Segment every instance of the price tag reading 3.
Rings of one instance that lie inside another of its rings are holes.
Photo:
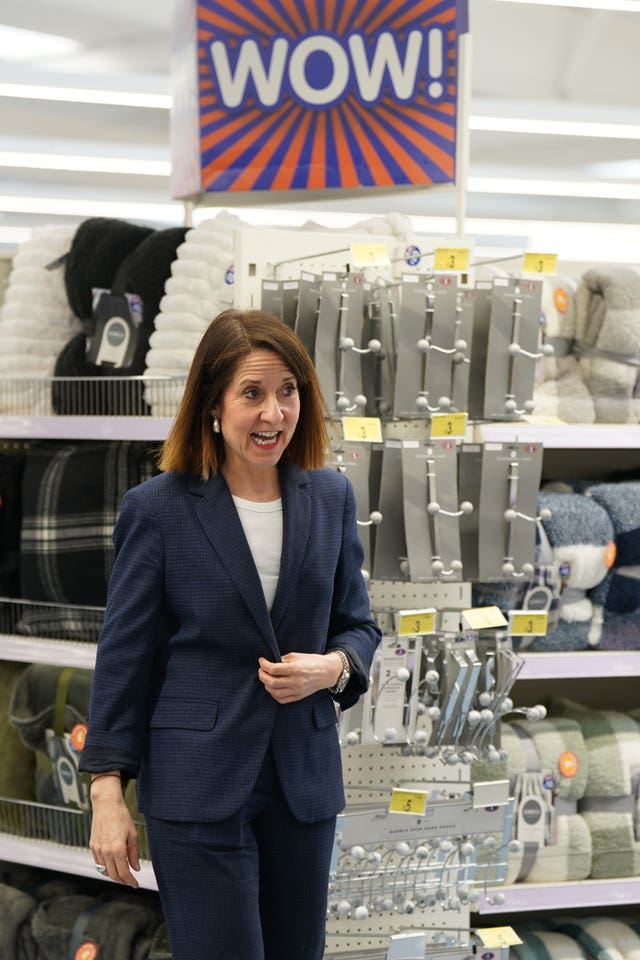
[[[550,274],[556,274],[558,254],[524,253],[523,272],[527,273]]]
[[[466,434],[468,413],[464,412],[456,413],[436,413],[431,415],[431,439],[464,438]]]
[[[387,246],[383,243],[355,243],[351,245],[351,255],[353,266],[357,267],[378,266],[387,266],[391,263]]]
[[[399,636],[411,636],[429,634],[435,633],[435,616],[436,612],[435,608],[427,608],[429,609],[405,610],[397,611],[397,632]]]
[[[345,441],[354,442],[359,442],[382,443],[382,431],[381,422],[378,418],[370,417],[343,417],[342,421],[343,437]]]
[[[469,250],[466,248],[436,248],[434,256],[434,271],[464,271],[468,270],[469,260]]]
[[[519,636],[545,636],[548,631],[548,611],[515,610],[509,611],[509,634]]]
[[[421,792],[398,789],[393,789],[389,810],[391,813],[404,813],[418,815],[424,815],[426,806],[427,796],[427,792]]]

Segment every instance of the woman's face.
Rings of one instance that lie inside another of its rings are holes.
[[[276,466],[292,437],[298,422],[300,411],[300,401],[296,379],[276,352],[265,349],[256,349],[239,361],[231,381],[223,394],[219,408],[213,411],[219,418],[224,445],[226,470],[243,470]]]

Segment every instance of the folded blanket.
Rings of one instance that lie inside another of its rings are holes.
[[[581,917],[560,920],[555,926],[556,930],[574,938],[592,960],[640,960],[640,937],[625,920],[612,917]]]
[[[579,943],[572,937],[558,931],[548,930],[532,925],[518,923],[518,934],[523,942],[510,947],[509,955],[513,954],[517,960],[584,960],[587,955]]]
[[[638,818],[638,799],[637,784],[640,771],[640,736],[636,722],[631,716],[612,710],[592,710],[567,700],[553,701],[551,714],[570,717],[580,724],[588,754],[588,780],[584,797],[579,803],[579,810],[590,830],[593,850],[591,877],[596,878],[636,876],[640,870],[640,843],[636,838],[635,824]]]
[[[542,778],[545,773],[555,777],[553,826],[550,844],[521,843],[519,849],[509,849],[507,869],[507,883],[526,882],[537,883],[581,880],[589,876],[591,867],[591,839],[587,824],[577,812],[577,801],[582,798],[587,782],[588,755],[579,724],[564,717],[538,721],[515,720],[502,723],[501,745],[507,754],[507,770],[512,792],[517,793],[518,781],[527,773],[540,774],[540,790],[545,790]],[[558,766],[560,757],[569,752],[578,759],[578,773],[570,779],[561,775]],[[512,836],[517,838],[518,809],[515,809]]]
[[[86,731],[92,671],[33,664],[24,671],[14,688],[9,705],[9,720],[25,746],[33,751],[35,759],[35,797],[38,803],[48,805],[34,810],[25,807],[23,813],[25,822],[21,833],[35,839],[46,839],[75,846],[84,846],[88,841],[88,795],[86,779],[78,774],[79,732]],[[71,811],[85,811],[82,815]],[[65,811],[57,812],[59,806]]]
[[[613,524],[615,549],[615,560],[607,576],[592,592],[592,600],[603,609],[603,621],[601,645],[604,649],[640,649],[640,482],[621,482],[592,485],[588,490],[589,496],[606,510]]]
[[[565,586],[560,598],[557,624],[545,637],[536,637],[527,649],[534,650],[579,650],[599,646],[601,619],[589,592],[606,577],[613,538],[613,526],[605,509],[593,499],[578,493],[561,493],[542,491],[538,498],[538,510],[550,510],[551,516],[543,521],[541,535],[546,534],[551,550],[551,563],[557,568],[562,566],[565,571]],[[548,562],[540,541],[539,564]]]
[[[637,398],[638,360],[640,356],[640,269],[626,266],[602,266],[586,271],[582,276],[575,294],[576,316],[576,337],[574,352],[580,359],[580,367],[584,380],[593,396],[597,421],[618,423],[638,422],[640,403]]]
[[[113,557],[112,532],[125,491],[157,472],[153,457],[153,445],[128,441],[63,443],[45,441],[32,444],[27,454],[23,477],[20,570],[21,590],[24,599],[71,604],[104,606]]]
[[[535,415],[540,416],[553,416],[568,422],[595,422],[595,410],[590,392],[584,382],[578,362],[571,352],[575,335],[576,316],[574,299],[576,284],[572,278],[561,276],[547,276],[543,281],[541,311],[545,342],[554,348],[554,355],[541,357],[538,367],[534,392]]]
[[[161,922],[159,907],[150,900],[136,894],[135,898],[122,896],[101,899],[85,896],[75,896],[55,898],[41,903],[33,915],[32,930],[40,951],[39,960],[64,960],[77,955],[77,949],[84,943],[94,944],[97,949],[97,956],[114,960],[146,960],[153,936]]]
[[[25,460],[25,452],[0,453],[0,597],[20,597],[19,562],[20,538],[22,507],[22,478]]]
[[[0,960],[38,960],[38,947],[31,930],[31,923],[32,917],[37,907],[37,901],[28,894],[5,884],[0,884],[0,915],[3,919],[0,923]]]

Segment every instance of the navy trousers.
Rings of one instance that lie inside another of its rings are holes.
[[[270,749],[248,802],[234,816],[219,822],[175,822],[146,817],[149,846],[172,948],[173,960],[323,960],[329,872],[335,829],[335,817],[311,825],[299,822],[291,815],[282,792]]]

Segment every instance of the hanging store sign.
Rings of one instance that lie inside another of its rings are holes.
[[[346,0],[338,5],[334,0],[181,0],[174,32],[174,110],[173,119],[174,195],[183,197],[201,192],[379,187],[454,183],[458,78],[458,37],[467,30],[467,0]],[[198,144],[198,157],[186,156]]]

